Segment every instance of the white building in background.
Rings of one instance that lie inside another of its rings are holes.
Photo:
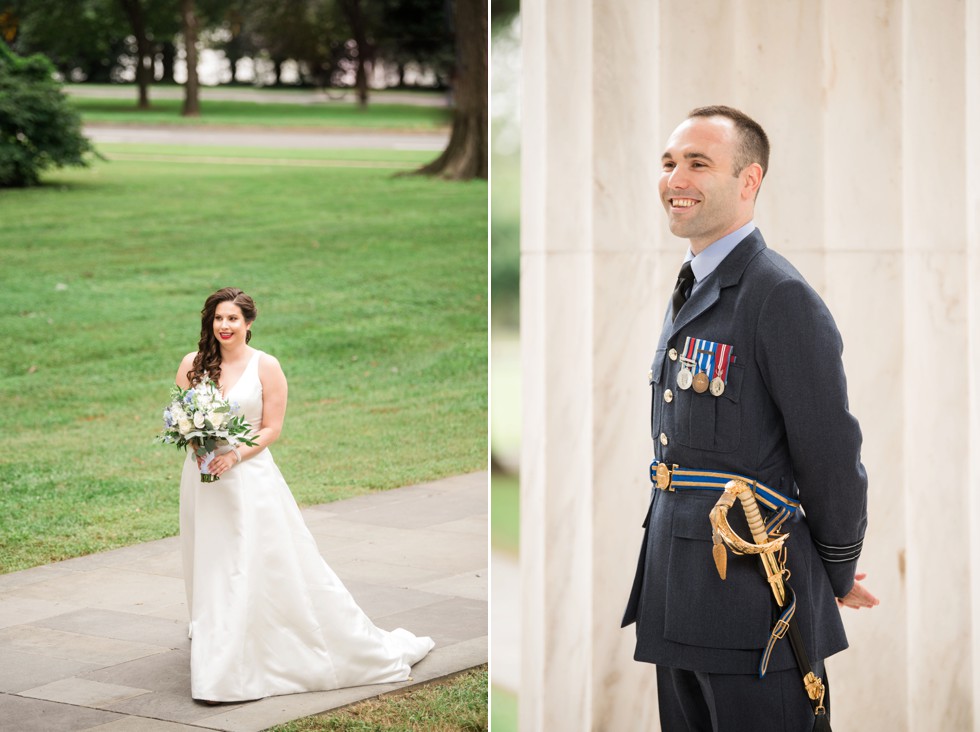
[[[668,233],[657,194],[660,149],[670,131],[694,106],[729,103],[761,121],[772,139],[772,160],[755,217],[769,244],[792,260],[825,298],[843,333],[852,409],[865,431],[864,461],[870,476],[870,524],[861,563],[881,607],[844,615],[852,648],[829,661],[835,728],[873,732],[980,730],[980,513],[980,143],[980,0],[758,2],[715,0],[695,4],[628,0],[526,0],[522,5],[523,69],[522,341],[524,401],[522,479],[523,652],[520,696],[522,731],[658,730],[654,668],[633,662],[634,630],[618,628],[635,566],[649,490],[645,469],[650,459],[647,370],[684,245]]]

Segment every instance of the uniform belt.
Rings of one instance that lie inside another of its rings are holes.
[[[728,481],[735,480],[743,481],[751,486],[758,502],[773,512],[766,523],[767,531],[775,530],[788,518],[794,515],[800,503],[787,497],[756,480],[734,473],[698,470],[683,468],[654,460],[650,466],[650,478],[653,485],[663,491],[688,490],[708,490],[723,492]]]

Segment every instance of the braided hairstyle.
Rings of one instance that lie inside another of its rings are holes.
[[[201,312],[201,333],[197,352],[191,370],[186,373],[191,386],[196,385],[208,377],[216,383],[220,383],[221,367],[221,353],[219,341],[214,336],[214,319],[218,305],[224,302],[230,302],[239,307],[247,324],[253,322],[257,316],[257,309],[252,298],[237,288],[227,287],[218,290],[208,297]],[[251,339],[251,330],[246,333],[246,344]]]

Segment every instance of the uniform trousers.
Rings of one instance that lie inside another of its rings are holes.
[[[814,715],[798,670],[770,671],[761,680],[755,675],[714,674],[657,666],[657,677],[661,732],[811,732],[814,722]],[[813,671],[823,679],[826,688],[825,701],[829,721],[830,707],[829,685],[822,661],[813,664]]]

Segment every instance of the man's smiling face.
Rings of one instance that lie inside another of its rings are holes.
[[[691,241],[692,251],[697,254],[710,244],[747,223],[752,217],[755,189],[747,179],[751,174],[750,165],[735,175],[734,158],[739,140],[733,121],[723,117],[694,117],[686,120],[676,128],[668,140],[662,159],[662,171],[659,184],[660,197],[667,212],[671,233]]]

